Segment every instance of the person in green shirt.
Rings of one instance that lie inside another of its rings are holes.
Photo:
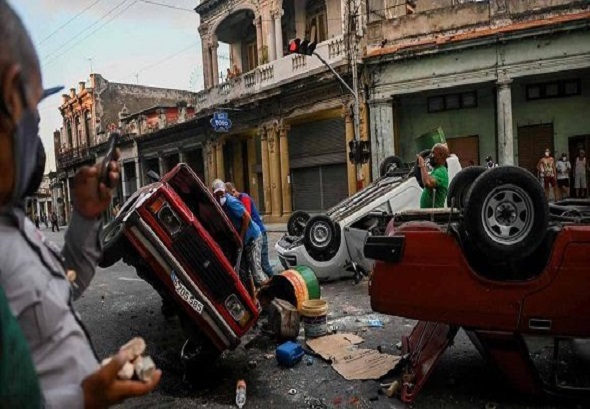
[[[424,187],[420,201],[420,208],[441,208],[445,206],[445,203],[449,184],[448,171],[446,167],[446,161],[449,156],[449,152],[446,144],[438,143],[432,149],[430,161],[433,171],[429,174],[425,166],[424,158],[417,154],[418,165],[421,169],[421,175]]]

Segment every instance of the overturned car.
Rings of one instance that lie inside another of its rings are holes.
[[[311,266],[319,279],[325,281],[355,276],[356,280],[371,271],[374,262],[363,255],[363,246],[366,238],[371,235],[382,234],[393,214],[405,209],[418,208],[422,191],[421,180],[415,177],[417,168],[410,164],[405,164],[399,157],[387,157],[380,166],[381,177],[365,188],[331,208],[325,214],[312,216],[302,211],[295,211],[288,221],[287,232],[275,246],[280,261],[285,269],[300,265]],[[461,168],[457,155],[451,155],[447,160],[450,182]],[[430,149],[420,153],[424,157],[430,153]]]
[[[122,259],[125,263],[135,267],[139,276],[151,284],[163,299],[165,304],[175,306],[188,341],[184,348],[211,359],[227,349],[233,349],[239,345],[240,339],[256,322],[259,314],[254,295],[249,284],[249,277],[240,267],[242,243],[239,236],[224,212],[211,193],[187,165],[179,164],[161,179],[138,190],[125,203],[114,221],[105,227],[102,233],[103,257],[99,264],[103,269]]]

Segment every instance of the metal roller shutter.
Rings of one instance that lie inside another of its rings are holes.
[[[311,212],[319,212],[327,209],[337,203],[348,195],[347,171],[346,162],[346,140],[344,119],[336,118],[292,126],[289,135],[289,151],[293,196],[293,209],[298,210],[305,210]]]

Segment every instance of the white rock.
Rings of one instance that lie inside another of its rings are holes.
[[[146,348],[146,344],[143,338],[139,337],[135,337],[119,349],[126,351],[129,355],[129,361],[133,361],[142,354],[143,354]]]
[[[155,364],[149,355],[144,357],[139,357],[135,360],[134,364],[135,372],[136,376],[141,380],[145,382],[149,382],[153,376],[156,369]]]

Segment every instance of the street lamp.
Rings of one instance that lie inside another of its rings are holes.
[[[322,56],[315,51],[317,44],[306,40],[301,41],[299,37],[289,42],[289,54],[298,54],[310,56],[314,55],[333,73],[338,80],[352,95],[354,100],[353,107],[354,140],[349,143],[349,159],[356,167],[357,188],[361,189],[362,169],[361,165],[369,160],[370,156],[370,149],[368,141],[360,141],[360,105],[358,93],[358,82],[356,68],[356,61],[353,65],[353,87],[351,88],[346,82]]]

